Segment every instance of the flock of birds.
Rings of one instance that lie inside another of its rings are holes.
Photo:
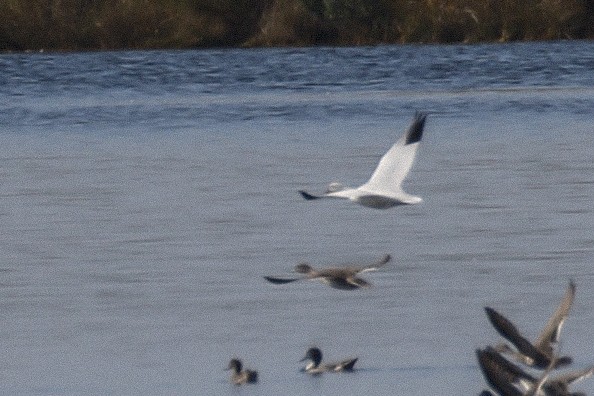
[[[567,318],[575,297],[576,287],[572,280],[565,294],[559,305],[536,340],[532,342],[525,338],[511,321],[491,307],[484,307],[490,322],[498,333],[514,346],[504,343],[475,350],[481,371],[492,390],[484,390],[480,396],[500,395],[505,396],[581,396],[586,394],[579,392],[571,392],[569,386],[575,382],[594,375],[594,366],[585,369],[567,372],[557,375],[553,375],[554,370],[572,364],[572,358],[568,356],[559,356],[558,352],[562,326]],[[504,355],[509,356],[535,373],[528,372],[508,359]]]
[[[348,188],[339,183],[333,182],[325,193],[320,195],[315,195],[302,190],[298,192],[307,200],[315,200],[323,198],[339,198],[346,199],[364,206],[379,209],[385,209],[398,205],[420,203],[422,198],[405,193],[401,185],[412,166],[423,132],[427,115],[423,113],[416,112],[412,122],[403,135],[388,151],[381,159],[370,179],[364,184],[356,188]],[[358,274],[375,270],[386,264],[392,259],[388,253],[377,262],[367,266],[337,267],[315,270],[310,264],[302,263],[295,266],[294,272],[303,275],[299,277],[284,278],[271,276],[263,277],[269,282],[275,284],[284,284],[302,280],[318,280],[334,288],[344,290],[351,290],[372,286]],[[309,361],[302,371],[309,374],[316,375],[326,372],[339,372],[352,371],[358,358],[351,358],[333,363],[322,363],[322,352],[317,346],[308,349],[302,361]],[[231,370],[231,382],[237,385],[255,383],[259,380],[257,371],[243,368],[242,361],[234,357],[229,363],[227,370]]]
[[[316,347],[312,347],[307,350],[305,356],[299,361],[309,361],[302,371],[309,374],[315,375],[327,372],[342,372],[353,371],[356,362],[359,358],[351,358],[332,363],[322,363],[322,353],[320,349]],[[231,382],[236,385],[255,383],[258,381],[258,375],[257,371],[247,369],[242,371],[242,362],[238,359],[234,358],[230,362],[227,370],[233,370],[231,376]]]
[[[391,256],[387,254],[382,259],[375,263],[363,266],[341,267],[335,267],[316,270],[306,263],[298,264],[295,268],[295,272],[304,274],[304,277],[292,278],[279,278],[265,275],[265,279],[274,284],[284,284],[300,280],[318,280],[334,288],[342,290],[352,290],[364,287],[370,287],[371,284],[357,275],[362,272],[373,271],[381,267],[386,264],[391,260]],[[310,347],[301,361],[310,361],[302,370],[303,372],[314,375],[326,372],[341,372],[352,371],[358,358],[351,358],[332,363],[322,363],[322,351],[317,347]],[[258,373],[253,370],[242,370],[242,363],[238,358],[233,358],[230,362],[226,370],[232,370],[231,379],[232,383],[238,385],[249,383],[256,383],[258,380]]]
[[[557,355],[561,329],[568,315],[575,296],[576,287],[572,280],[560,304],[534,343],[523,337],[514,324],[500,313],[489,307],[484,308],[489,320],[497,332],[513,345],[502,343],[476,350],[479,366],[491,390],[484,390],[480,396],[580,396],[585,394],[568,390],[571,384],[594,374],[594,367],[553,376],[553,371],[572,363],[571,357]],[[401,186],[411,168],[423,133],[427,115],[418,111],[403,136],[383,156],[369,180],[358,188],[350,188],[335,182],[331,183],[325,193],[317,195],[302,190],[298,192],[307,200],[316,200],[324,198],[343,198],[370,208],[385,209],[398,205],[422,203],[422,198],[405,193]],[[301,277],[286,277],[264,276],[267,281],[274,284],[285,284],[301,280],[318,280],[336,289],[351,290],[372,286],[369,282],[360,277],[360,273],[376,270],[389,262],[392,257],[388,254],[372,265],[315,269],[307,263],[296,264],[294,271]],[[322,352],[318,347],[308,349],[302,361],[310,361],[301,371],[315,375],[327,372],[337,372],[352,371],[358,358],[353,358],[334,363],[322,363]],[[236,385],[258,382],[258,374],[255,370],[243,369],[241,360],[234,358],[229,363],[228,370],[232,370],[231,382]],[[504,356],[509,356],[532,371],[541,371],[534,373],[524,370]]]

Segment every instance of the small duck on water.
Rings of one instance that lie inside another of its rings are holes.
[[[236,385],[249,384],[256,383],[258,380],[258,375],[257,371],[249,370],[247,369],[242,371],[242,362],[238,359],[235,358],[230,361],[228,366],[226,370],[233,370],[231,377],[231,382]]]
[[[340,362],[321,364],[322,358],[322,353],[320,349],[316,347],[313,347],[308,349],[304,358],[300,360],[302,362],[308,360],[310,361],[301,371],[311,374],[319,374],[325,372],[335,372],[352,371],[358,358],[347,359]]]

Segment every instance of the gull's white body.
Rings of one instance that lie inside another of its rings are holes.
[[[422,198],[404,192],[401,185],[411,168],[421,139],[426,117],[424,113],[416,113],[411,124],[404,134],[388,151],[381,159],[370,179],[364,184],[356,188],[343,187],[340,183],[331,183],[326,193],[319,196],[313,195],[301,190],[302,197],[309,200],[326,197],[347,199],[368,207],[382,209],[404,204],[414,204],[422,202]]]

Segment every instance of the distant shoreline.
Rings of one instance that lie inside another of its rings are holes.
[[[529,43],[581,42],[594,42],[594,39],[561,39],[557,40],[534,40],[500,41],[468,42],[415,42],[393,43],[357,44],[323,45],[301,45],[297,46],[285,45],[263,46],[215,46],[193,47],[187,47],[123,48],[109,48],[67,49],[48,49],[42,48],[35,50],[6,50],[0,51],[0,56],[5,55],[32,54],[58,54],[81,53],[122,52],[147,51],[187,51],[191,50],[202,51],[248,50],[271,49],[297,49],[320,48],[356,48],[390,46],[425,45],[433,45],[437,46],[442,45],[497,45]]]
[[[261,0],[70,0],[50,2],[42,0],[17,0],[0,4],[0,53],[162,49],[239,48],[388,45],[393,44],[417,44],[480,43],[594,39],[594,2],[581,0],[528,0],[520,2],[509,0]]]

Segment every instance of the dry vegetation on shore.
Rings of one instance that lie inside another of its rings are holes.
[[[0,4],[0,51],[47,50],[85,50],[254,46],[367,45],[383,43],[433,42],[438,43],[573,39],[594,39],[594,0],[302,0],[3,0]]]

